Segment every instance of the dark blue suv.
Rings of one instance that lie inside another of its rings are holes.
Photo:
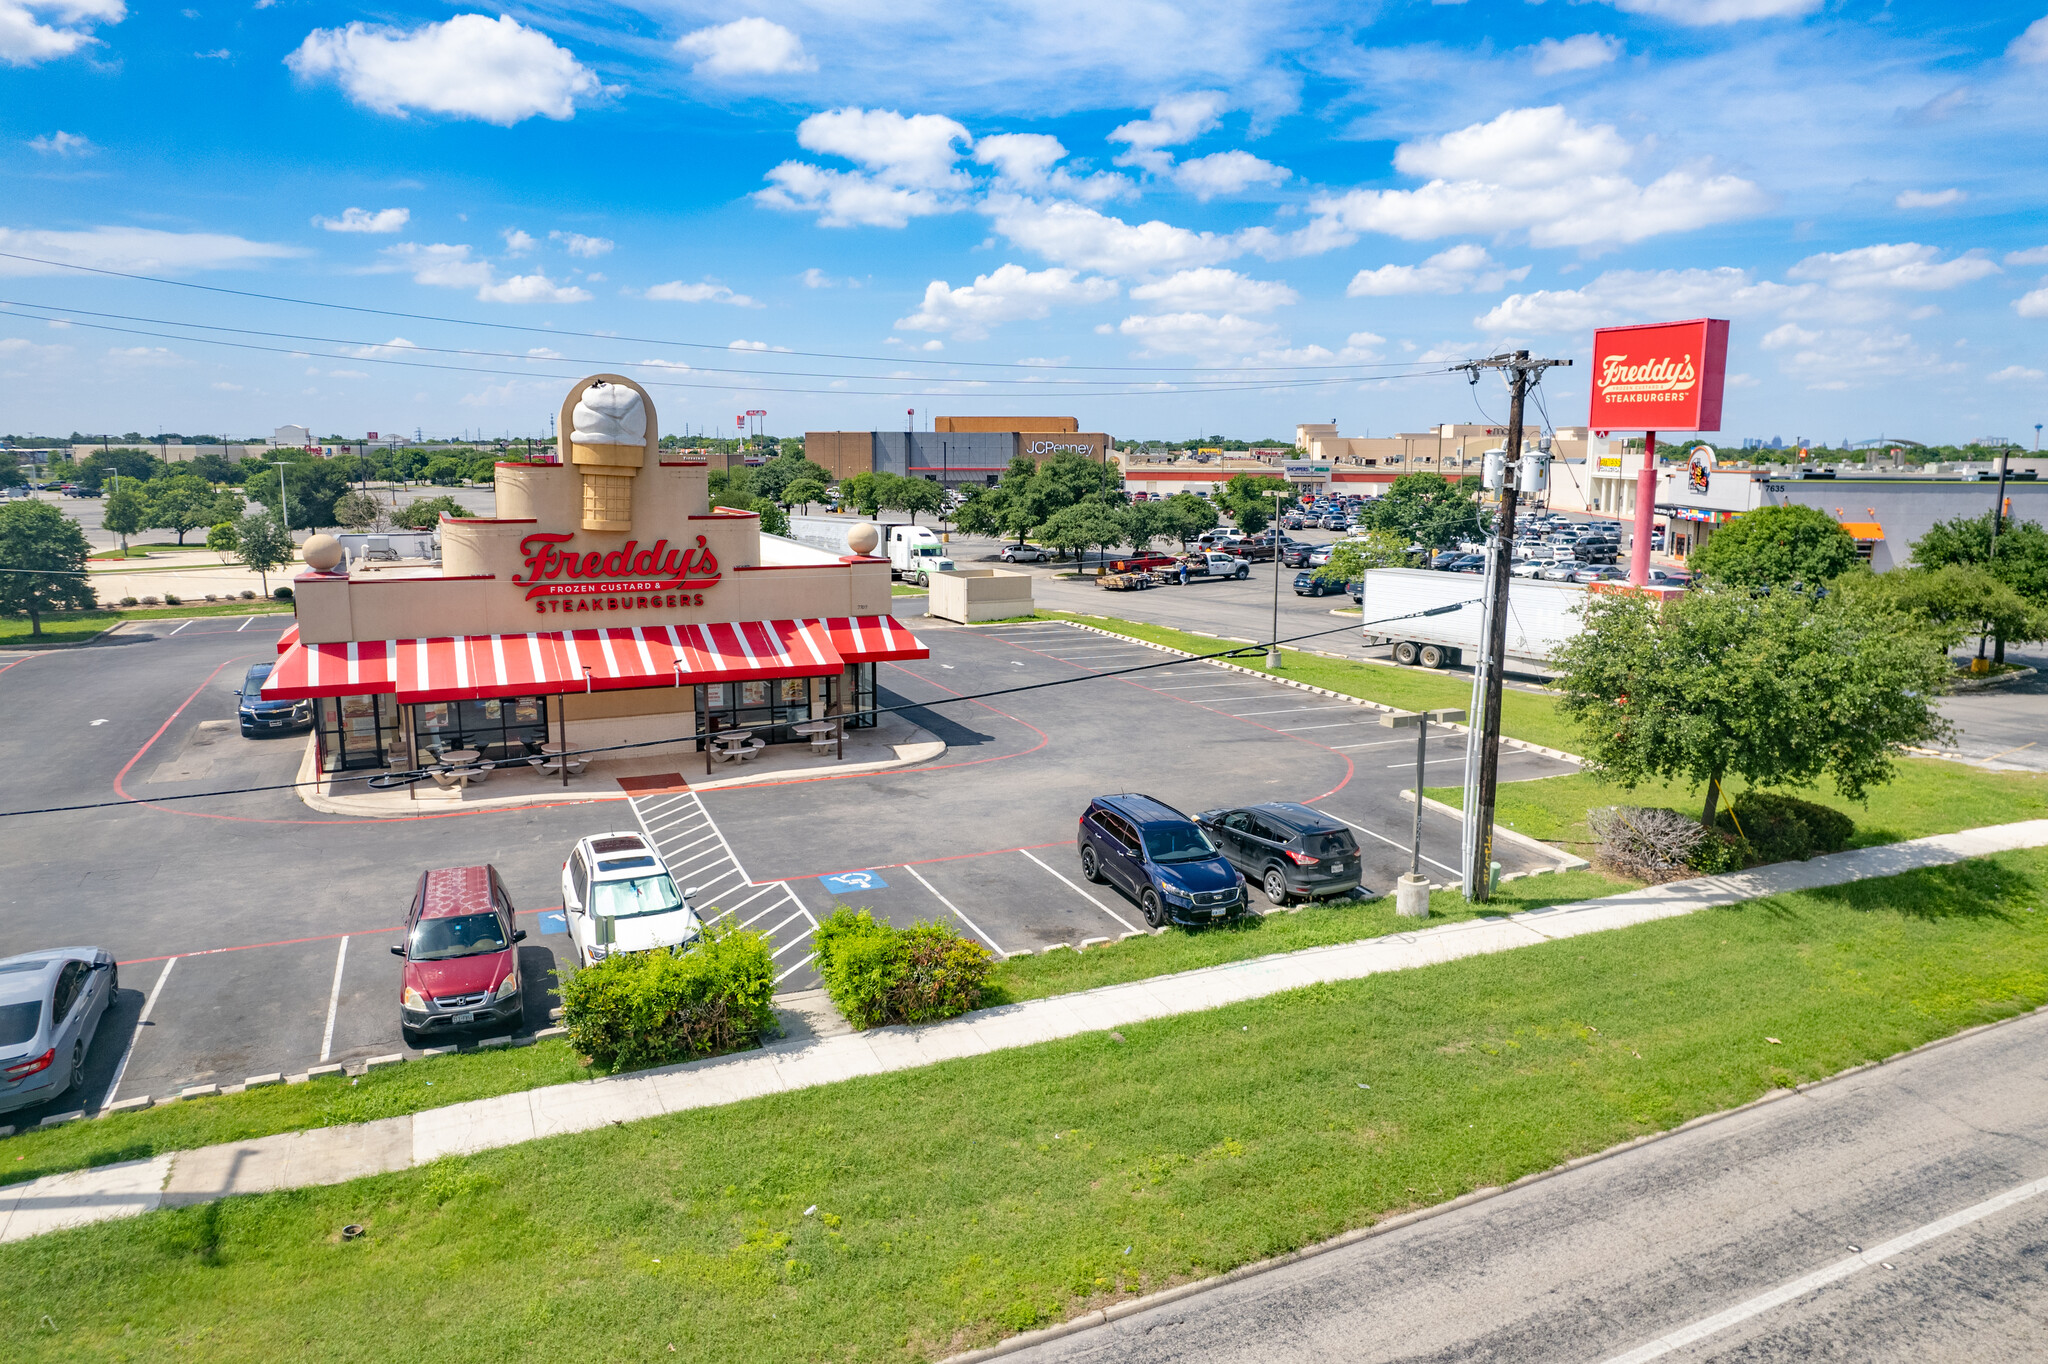
[[[1248,903],[1245,880],[1194,820],[1154,798],[1136,793],[1097,797],[1080,818],[1076,841],[1083,873],[1092,882],[1109,882],[1137,901],[1149,925],[1206,923],[1242,914]]]
[[[252,737],[260,733],[297,729],[312,725],[311,701],[304,700],[282,700],[264,699],[261,688],[275,665],[269,664],[255,664],[248,669],[241,689],[236,693],[241,732],[245,736]]]

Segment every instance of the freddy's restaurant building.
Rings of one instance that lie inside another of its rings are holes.
[[[789,725],[843,714],[852,728],[872,725],[877,663],[927,657],[927,649],[891,617],[888,562],[862,554],[834,555],[761,533],[757,514],[710,507],[704,462],[661,459],[651,401],[628,379],[604,374],[578,382],[563,404],[559,463],[497,465],[495,519],[442,519],[440,564],[347,562],[337,541],[319,536],[304,547],[308,568],[294,580],[296,624],[279,643],[280,657],[262,691],[265,699],[311,699],[321,771],[412,767],[444,749],[477,749],[489,757],[520,757],[568,731],[574,749],[667,740],[629,755],[697,751],[706,732],[744,728],[770,743],[798,741]]]

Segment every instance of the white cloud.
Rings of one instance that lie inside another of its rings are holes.
[[[1290,170],[1240,150],[1230,150],[1183,162],[1173,168],[1172,175],[1176,185],[1194,194],[1204,203],[1218,195],[1237,193],[1254,184],[1279,184],[1292,176]]]
[[[1118,285],[1111,279],[1081,276],[1076,270],[1058,267],[1033,272],[1015,264],[1005,264],[993,272],[975,277],[974,283],[954,288],[941,279],[929,282],[919,310],[894,322],[900,330],[950,333],[959,339],[972,340],[986,336],[990,328],[1006,321],[1046,318],[1054,306],[1086,305],[1117,297]]]
[[[2048,245],[2020,251],[2010,252],[2003,258],[2006,265],[2015,266],[2027,266],[2048,264]]]
[[[419,350],[418,345],[399,335],[384,343],[351,349],[348,353],[356,358],[368,359],[375,358],[387,358]]]
[[[687,284],[678,280],[655,285],[646,290],[644,296],[650,300],[694,303],[715,302],[744,307],[762,306],[749,296],[736,293],[726,286],[709,282]]]
[[[529,303],[538,302],[571,303],[587,301],[593,296],[586,290],[573,285],[557,285],[544,274],[537,272],[532,274],[513,276],[480,288],[476,297],[481,301],[512,303]]]
[[[1223,112],[1230,107],[1229,97],[1218,91],[1203,91],[1174,96],[1156,104],[1147,119],[1131,121],[1114,129],[1108,135],[1108,141],[1127,143],[1130,150],[1116,158],[1118,164],[1137,165],[1161,174],[1172,163],[1171,156],[1162,154],[1159,149],[1189,142],[1214,127]]]
[[[798,34],[765,18],[749,16],[721,25],[696,30],[677,39],[676,50],[699,58],[693,69],[697,74],[715,76],[770,75],[815,71],[818,63],[805,52]]]
[[[1171,312],[1216,311],[1242,314],[1267,312],[1298,302],[1297,292],[1283,283],[1251,279],[1230,269],[1204,267],[1179,271],[1165,279],[1131,289],[1130,298]]]
[[[1463,292],[1490,292],[1525,277],[1531,268],[1526,265],[1513,270],[1505,269],[1480,245],[1462,244],[1432,256],[1419,265],[1409,266],[1390,264],[1373,270],[1360,269],[1345,290],[1348,297],[1386,296],[1416,294],[1453,294]]]
[[[2048,63],[2048,16],[2033,22],[2005,49],[2008,57],[2025,64],[2039,64]]]
[[[1841,391],[1904,375],[1943,375],[1959,373],[1963,366],[1926,352],[1915,344],[1910,335],[1882,326],[1832,330],[1801,344],[1780,364],[1781,372],[1819,391]]]
[[[1596,33],[1584,33],[1561,40],[1545,38],[1532,49],[1532,69],[1536,75],[1553,75],[1597,68],[1614,61],[1622,54],[1625,45],[1619,39]]]
[[[765,352],[788,352],[790,348],[758,341],[737,339],[729,344],[728,349],[734,351]]]
[[[506,245],[507,254],[514,256],[522,255],[532,250],[536,244],[536,239],[521,229],[504,229],[501,233]]]
[[[1157,220],[1134,225],[1088,207],[1063,201],[1041,202],[1027,199],[991,197],[990,206],[996,229],[1012,242],[1058,264],[1112,275],[1133,276],[1217,263],[1238,253],[1239,248],[1231,238],[1208,232],[1196,232]]]
[[[230,49],[221,48],[212,50],[194,52],[194,57],[203,60],[231,60],[234,54]]]
[[[1768,350],[1782,349],[1789,346],[1810,346],[1821,340],[1821,333],[1800,328],[1797,324],[1788,322],[1766,333],[1760,340],[1761,347]]]
[[[145,273],[251,267],[267,261],[299,257],[308,254],[303,248],[253,241],[232,235],[209,233],[181,233],[121,226],[103,226],[79,231],[14,230],[0,227],[0,251],[73,265]],[[13,259],[0,259],[0,276],[22,276],[60,273],[60,266]]]
[[[1605,272],[1577,290],[1544,290],[1512,295],[1475,321],[1475,325],[1488,333],[1549,334],[1591,331],[1594,327],[1646,320],[1707,315],[1751,317],[1784,310],[1812,299],[1817,286],[1753,282],[1748,271],[1724,266],[1717,269]]]
[[[2012,306],[2019,316],[2029,318],[2048,318],[2048,287],[2043,287],[2032,291],[2015,300]]]
[[[1967,197],[1964,191],[1957,188],[1948,188],[1938,191],[1929,192],[1914,190],[1903,191],[1894,198],[1894,206],[1901,209],[1913,209],[1943,207],[1959,203]]]
[[[1822,0],[1607,0],[1621,11],[1665,19],[1684,26],[1703,27],[1759,19],[1800,17],[1820,8]]]
[[[807,288],[815,289],[839,287],[843,284],[848,287],[857,287],[859,282],[850,278],[844,279],[830,275],[816,267],[806,268],[800,279],[802,284]]]
[[[2039,383],[2048,379],[2048,372],[2018,365],[2011,365],[1986,376],[1989,381],[2000,383]]]
[[[1637,153],[1610,125],[1581,126],[1558,107],[1508,110],[1492,121],[1398,147],[1394,164],[1405,173],[1432,178],[1416,190],[1357,190],[1311,202],[1312,224],[1288,240],[1267,235],[1263,248],[1276,255],[1345,246],[1367,230],[1414,241],[1458,234],[1495,234],[1526,230],[1532,245],[1606,248],[1756,214],[1768,206],[1767,196],[1751,181],[1697,167],[1674,170],[1643,186],[1620,171]]]
[[[0,60],[20,68],[68,55],[97,40],[89,30],[94,23],[119,23],[125,16],[124,0],[0,0]],[[54,24],[39,21],[39,15],[54,20]]]
[[[1136,315],[1125,318],[1115,330],[1142,343],[1141,355],[1185,354],[1209,364],[1224,364],[1274,344],[1278,336],[1276,326],[1232,314],[1212,315],[1200,312],[1181,312],[1150,316]]]
[[[904,226],[913,217],[949,212],[962,206],[956,194],[971,187],[971,179],[957,168],[960,144],[972,145],[972,137],[960,123],[939,115],[904,116],[898,112],[847,107],[809,116],[798,127],[798,143],[808,150],[839,156],[864,168],[852,173],[795,161],[784,162],[767,173],[771,188],[756,192],[756,198],[774,208],[819,212],[820,226]]]
[[[1896,244],[1880,244],[1837,253],[1825,253],[1807,257],[1787,271],[1787,278],[1816,280],[1842,290],[1900,289],[1922,291],[1946,290],[1999,272],[1997,264],[1975,251],[1945,262],[1938,261],[1940,249],[1912,242]]]
[[[41,155],[54,155],[62,158],[91,155],[97,149],[86,136],[59,130],[51,134],[32,138],[25,144]]]
[[[615,243],[610,239],[557,230],[549,232],[549,239],[563,246],[571,255],[583,258],[595,258],[608,253],[614,249]]]
[[[572,118],[578,98],[597,95],[602,87],[596,74],[542,33],[501,14],[495,21],[479,14],[466,14],[409,30],[353,22],[341,29],[315,29],[285,61],[295,74],[308,82],[332,78],[355,103],[382,113],[403,117],[412,110],[476,119],[506,127],[537,115],[559,120]]]
[[[1080,176],[1056,165],[1068,155],[1065,146],[1055,137],[1045,134],[996,134],[982,138],[974,147],[975,162],[996,167],[998,188],[1029,194],[1057,194],[1097,203],[1132,190],[1129,178],[1109,171]]]
[[[315,215],[311,220],[312,225],[333,232],[379,234],[394,233],[402,229],[410,220],[409,209],[401,207],[388,208],[372,212],[356,207],[348,207],[337,219]]]

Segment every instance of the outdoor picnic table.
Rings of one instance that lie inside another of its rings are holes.
[[[814,752],[822,752],[833,746],[833,742],[839,733],[839,722],[832,720],[817,720],[796,724],[791,727],[794,732],[807,737]],[[844,757],[842,747],[840,756]]]
[[[444,750],[440,755],[441,761],[452,766],[465,767],[474,765],[483,755],[477,750],[465,748]]]

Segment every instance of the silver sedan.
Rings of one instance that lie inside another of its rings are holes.
[[[0,959],[0,1113],[46,1103],[76,1089],[83,1076],[86,1057],[106,1009],[118,990],[118,967],[106,951],[88,946],[47,950]]]

